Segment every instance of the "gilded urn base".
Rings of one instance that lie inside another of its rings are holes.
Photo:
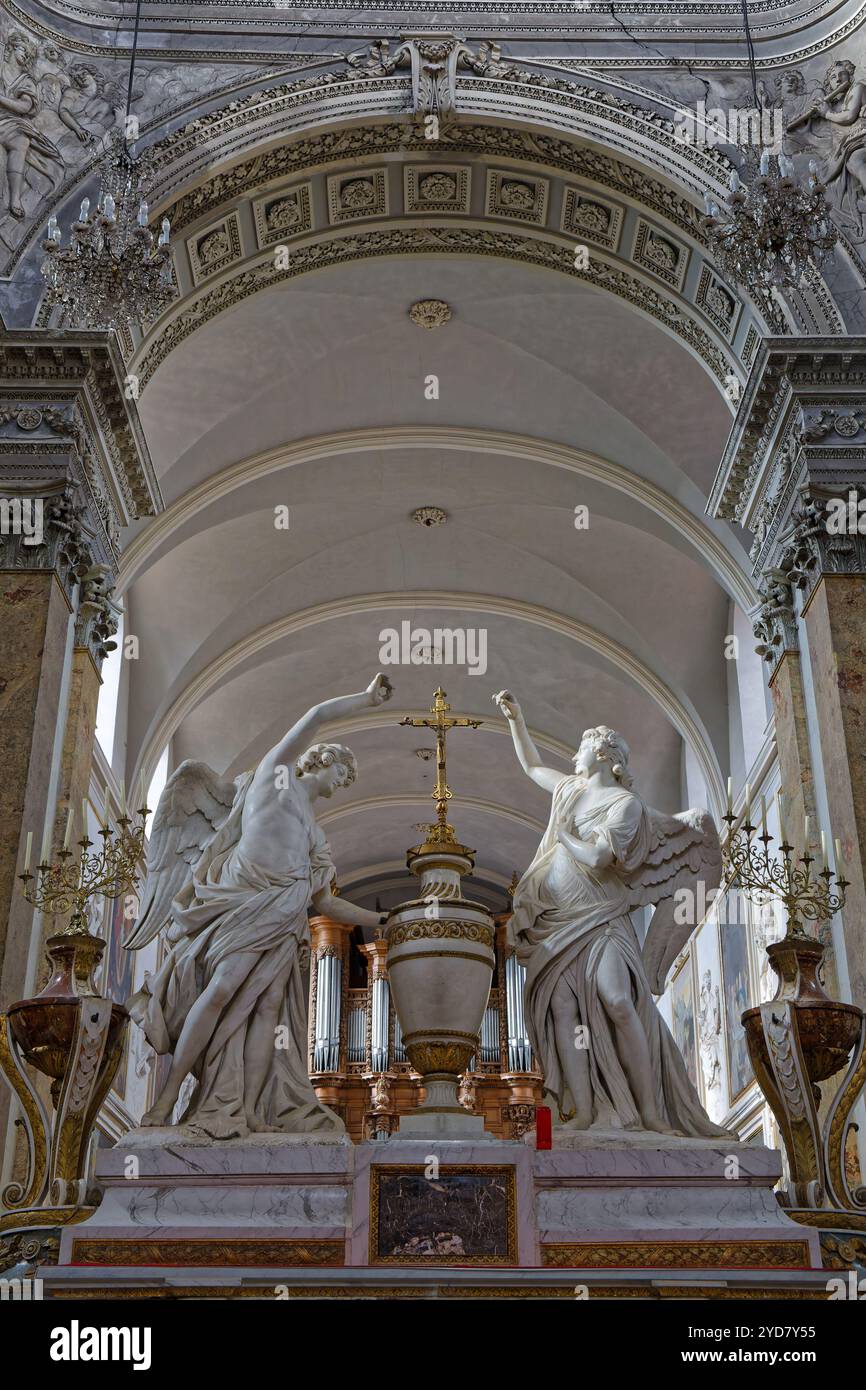
[[[815,939],[793,932],[766,949],[780,980],[774,1000],[743,1012],[742,1020],[755,1075],[777,1121],[788,1158],[792,1182],[779,1199],[791,1216],[804,1224],[846,1227],[855,1215],[866,1219],[866,1189],[851,1190],[845,1169],[844,1150],[851,1111],[866,1082],[866,1018],[860,1008],[829,999],[817,976],[825,947]],[[823,1118],[818,1115],[823,1099],[819,1086],[848,1066]]]
[[[129,1016],[123,1007],[97,994],[92,975],[106,944],[85,932],[53,935],[46,945],[52,972],[46,987],[36,997],[16,1002],[0,1018],[0,1069],[19,1101],[28,1142],[28,1173],[25,1181],[9,1183],[1,1195],[8,1212],[2,1219],[3,1231],[64,1225],[82,1219],[90,1210],[87,1170],[88,1147],[96,1115],[108,1091],[119,1063]],[[52,1078],[51,1096],[53,1111],[45,1105],[34,1071]]]
[[[421,880],[420,897],[393,910],[385,934],[388,945],[387,962],[393,1000],[403,1033],[405,1051],[414,1069],[424,1078],[425,1098],[418,1110],[400,1120],[400,1135],[419,1133],[424,1126],[480,1137],[485,1133],[480,1117],[470,1115],[458,1101],[458,1080],[478,1053],[480,1028],[488,1000],[495,962],[495,924],[490,910],[461,896],[460,878],[472,868],[472,852],[456,844],[449,850],[426,844],[409,854],[409,865]]]

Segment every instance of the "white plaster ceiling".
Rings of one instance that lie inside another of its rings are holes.
[[[497,886],[526,865],[546,816],[546,797],[521,774],[490,694],[508,684],[518,695],[552,765],[563,767],[584,726],[604,722],[621,729],[633,747],[634,772],[647,798],[667,810],[681,809],[682,728],[695,729],[710,763],[728,765],[724,646],[730,597],[693,536],[706,538],[735,565],[744,558],[727,528],[704,517],[705,496],[730,427],[730,409],[705,369],[680,343],[624,303],[549,272],[495,259],[421,257],[360,262],[315,274],[252,297],[184,341],[150,381],[139,407],[168,508],[164,517],[140,530],[126,558],[128,629],[139,637],[142,658],[131,682],[126,773],[144,756],[150,767],[171,732],[174,758],[197,757],[233,774],[250,765],[311,703],[364,686],[378,667],[379,632],[408,618],[414,625],[487,628],[488,671],[423,666],[393,667],[394,705],[338,730],[360,757],[360,780],[324,813],[341,877],[381,888],[416,838],[433,772],[414,753],[426,737],[395,725],[395,714],[425,710],[440,679],[455,709],[489,720],[476,734],[455,733],[449,756],[455,825]],[[694,535],[616,484],[501,443],[507,432],[559,445],[608,461],[675,501]],[[354,431],[350,444],[326,440],[314,459],[279,458],[239,479],[237,466],[270,451]],[[430,333],[409,322],[409,305],[430,296],[452,305],[453,321]],[[422,504],[445,508],[447,525],[423,531],[409,517]],[[439,377],[439,400],[425,401],[424,381],[432,373]],[[290,507],[289,531],[274,528],[274,507]],[[589,506],[589,530],[575,530],[574,507]],[[200,493],[187,516],[182,511],[192,489]],[[398,444],[375,433],[402,429]]]

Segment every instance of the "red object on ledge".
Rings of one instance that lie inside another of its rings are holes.
[[[536,1150],[550,1150],[552,1146],[552,1113],[550,1108],[546,1106],[537,1106],[536,1111]]]

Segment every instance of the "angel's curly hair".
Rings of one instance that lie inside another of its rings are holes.
[[[308,748],[296,761],[295,771],[298,776],[339,763],[345,767],[348,775],[346,785],[350,785],[355,781],[357,774],[357,762],[355,756],[350,749],[338,743],[317,743]]]
[[[581,742],[589,741],[597,756],[612,763],[611,771],[616,780],[626,788],[631,788],[633,781],[628,769],[630,749],[622,735],[607,726],[598,726],[584,731]]]

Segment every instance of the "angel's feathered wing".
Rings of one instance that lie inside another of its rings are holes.
[[[677,913],[676,893],[688,889],[694,903],[699,897],[698,884],[703,881],[705,894],[718,887],[721,880],[722,864],[718,833],[707,812],[694,808],[672,817],[648,808],[653,833],[650,852],[644,863],[626,882],[632,893],[631,907],[656,905],[641,952],[652,992],[657,995],[663,992],[668,970],[686,943],[696,924],[693,912]],[[685,921],[677,921],[676,916],[684,917]]]
[[[167,782],[156,809],[150,837],[147,874],[137,922],[130,937],[124,944],[126,949],[137,950],[149,943],[171,920],[173,902],[189,879],[198,860],[230,813],[237,791],[235,783],[225,781],[205,763],[185,760]]]

